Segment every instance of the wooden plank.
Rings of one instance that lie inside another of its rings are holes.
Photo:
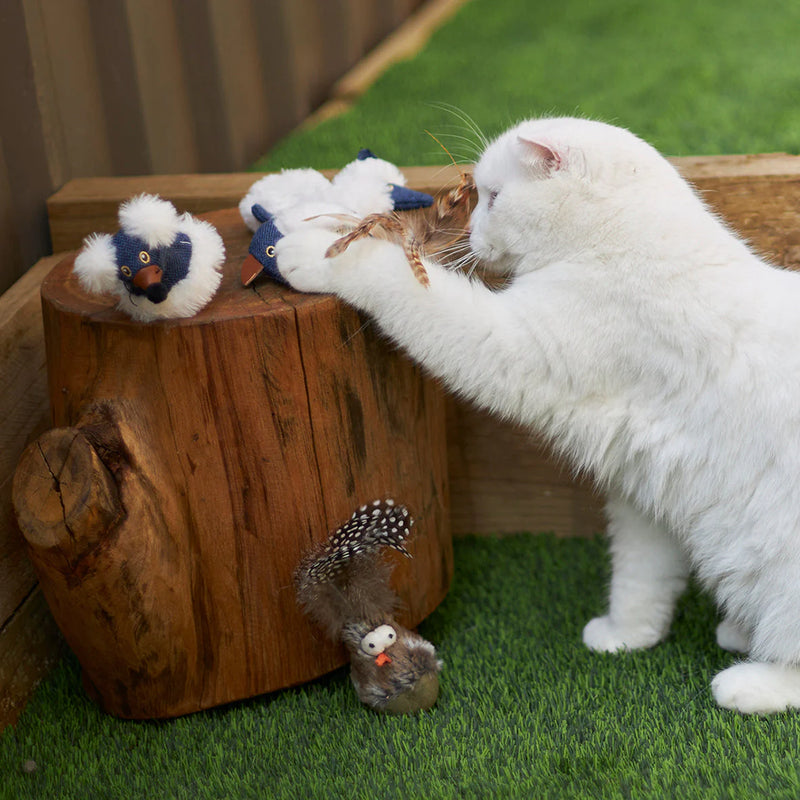
[[[94,33],[94,48],[96,63],[110,65],[114,68],[100,69],[98,76],[105,114],[105,129],[108,140],[112,163],[112,172],[117,175],[143,174],[152,171],[151,153],[148,144],[137,69],[135,62],[130,27],[124,0],[105,0],[99,3],[93,2],[89,4],[91,26]],[[54,251],[58,252],[60,248],[54,246]]]
[[[296,126],[310,112],[310,101],[304,93],[306,68],[301,60],[295,43],[301,39],[298,28],[302,18],[294,11],[296,3],[287,4],[281,0],[265,0],[261,2],[254,2],[252,7],[255,23],[253,31],[261,57],[259,67],[265,88],[265,97],[269,98],[271,109],[269,117],[269,129],[265,132],[260,154],[266,152],[270,143],[275,142]]]
[[[0,266],[0,293],[12,284],[17,273],[15,268],[22,262],[20,250],[20,239],[17,227],[17,216],[16,199],[10,184],[10,178],[2,148],[0,148]]]
[[[0,371],[4,388],[0,395],[0,626],[4,624],[36,583],[33,571],[25,555],[23,542],[14,522],[11,504],[11,480],[18,460],[26,445],[50,425],[42,319],[39,295],[39,285],[44,277],[61,258],[52,256],[41,261],[0,298]]]
[[[199,163],[203,171],[225,171],[239,167],[233,156],[231,141],[232,132],[225,111],[225,97],[216,52],[218,47],[211,21],[208,3],[187,3],[179,2],[174,5],[177,22],[177,31],[182,61],[185,66],[187,97],[191,109]],[[236,50],[228,46],[228,50]]]
[[[61,185],[72,175],[95,174],[111,174],[111,163],[102,97],[98,75],[100,71],[96,62],[87,0],[64,0],[54,3],[43,0],[25,0],[24,4],[38,99],[53,186]]]
[[[11,621],[4,626],[0,626],[0,731],[7,725],[15,723],[28,700],[38,685],[57,662],[64,650],[63,640],[40,591],[37,587],[24,601]]]
[[[53,190],[48,164],[48,156],[37,98],[37,90],[29,45],[25,35],[26,25],[22,3],[3,3],[0,31],[0,49],[3,74],[14,78],[0,81],[0,140],[5,160],[5,176],[13,201],[3,212],[3,235],[11,235],[12,241],[11,250],[17,252],[17,258],[9,262],[0,262],[0,291],[4,290],[23,274],[26,268],[47,252],[47,221],[44,200]],[[10,221],[14,228],[10,231],[6,226]]]
[[[256,21],[251,0],[215,0],[208,5],[213,36],[212,51],[221,92],[222,105],[219,111],[226,125],[230,142],[232,164],[239,168],[256,159],[268,146],[264,133],[269,129],[271,115],[282,113],[280,108],[269,95],[263,77],[261,66],[260,40],[255,31]]]
[[[525,429],[499,420],[458,400],[449,399],[447,408],[448,470],[450,482],[451,524],[454,537],[470,534],[493,535],[511,534],[526,531],[554,533],[559,536],[591,536],[604,529],[603,500],[593,490],[589,482],[577,480]]]
[[[180,57],[179,40],[173,4],[154,0],[126,0],[127,19],[130,29],[134,62],[136,67],[144,124],[153,172],[163,173],[193,171],[199,169],[191,112],[188,100],[185,71]]]
[[[777,252],[779,259],[793,257],[780,243],[787,235],[793,212],[800,204],[800,157],[783,154],[704,157],[678,157],[671,160],[686,178],[694,183],[710,205],[732,221],[742,234],[765,252]],[[55,251],[67,251],[79,247],[84,236],[93,231],[113,232],[117,227],[116,215],[119,202],[141,191],[155,192],[174,202],[179,208],[196,213],[236,206],[249,188],[263,173],[246,172],[203,175],[169,175],[117,178],[84,178],[71,181],[48,199],[52,240]],[[437,167],[404,167],[403,171],[414,188],[434,193],[457,182],[460,173],[452,166]]]

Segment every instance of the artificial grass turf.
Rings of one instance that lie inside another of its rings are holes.
[[[800,796],[799,716],[745,717],[716,708],[708,687],[712,675],[735,659],[714,645],[715,612],[709,600],[694,590],[682,601],[670,639],[652,651],[613,656],[591,653],[579,642],[583,623],[603,609],[608,566],[604,541],[522,535],[504,538],[471,538],[455,541],[455,578],[449,596],[420,629],[436,645],[445,664],[439,701],[433,709],[416,717],[383,717],[360,705],[344,669],[309,685],[167,722],[125,722],[104,715],[84,696],[75,660],[68,658],[42,686],[15,728],[7,729],[0,739],[0,798],[287,798],[579,798],[775,798]],[[37,771],[27,774],[21,767],[27,759],[36,761]]]
[[[471,0],[433,36],[420,55],[387,71],[348,113],[288,137],[257,163],[257,169],[272,170],[288,167],[342,167],[363,145],[399,165],[446,163],[446,158],[424,131],[431,130],[460,160],[473,161],[477,154],[476,136],[438,105],[449,104],[465,111],[489,137],[526,117],[557,114],[586,116],[628,127],[668,155],[701,155],[782,151],[800,153],[800,61],[797,57],[797,33],[800,28],[800,4],[792,0],[656,0],[647,3],[636,0],[560,0],[556,3],[531,0]]]

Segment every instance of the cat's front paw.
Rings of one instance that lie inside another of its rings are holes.
[[[750,662],[735,665],[715,675],[711,685],[713,696],[719,706],[738,711],[745,714],[769,714],[800,707],[800,672],[799,668],[769,663]]]
[[[333,291],[333,267],[330,259],[326,258],[325,254],[329,247],[339,238],[335,232],[321,228],[309,226],[304,229],[298,230],[285,236],[278,241],[276,247],[276,260],[280,273],[291,286],[298,291],[312,293],[324,293]]]
[[[609,615],[592,619],[583,629],[583,641],[586,646],[594,651],[609,652],[614,652],[652,647],[662,639],[663,635],[646,626],[624,628],[614,623]]]

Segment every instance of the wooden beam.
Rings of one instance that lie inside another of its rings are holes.
[[[64,650],[63,640],[39,588],[35,588],[25,600],[9,622],[0,628],[0,731],[8,724],[15,723],[20,713],[38,685],[57,662]]]
[[[800,196],[800,157],[783,154],[758,154],[703,157],[678,157],[671,160],[678,170],[694,184],[709,204],[723,215],[762,252],[770,254],[778,244],[778,260],[785,255],[787,212],[790,219]],[[131,196],[144,191],[156,193],[172,201],[179,209],[199,213],[236,206],[252,184],[265,173],[239,173],[195,175],[171,175],[113,178],[85,178],[72,180],[47,200],[54,251],[68,251],[80,247],[83,238],[90,232],[114,232],[117,228],[116,216],[119,203]],[[402,167],[411,187],[434,193],[456,183],[461,173],[449,165],[440,167]],[[322,170],[329,177],[337,170]]]
[[[25,554],[22,538],[14,522],[11,504],[11,481],[18,459],[28,443],[50,425],[42,316],[39,295],[40,282],[61,257],[50,257],[42,260],[0,298],[0,373],[3,389],[0,393],[0,627],[4,624],[32,589],[36,581],[32,568]]]

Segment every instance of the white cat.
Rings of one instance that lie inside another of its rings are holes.
[[[715,597],[725,617],[716,630],[720,646],[748,653],[751,659],[720,672],[711,684],[718,705],[750,713],[767,713],[800,706],[800,276],[763,263],[713,215],[665,159],[630,132],[601,123],[575,119],[544,119],[522,123],[490,143],[474,170],[480,198],[472,216],[470,242],[475,255],[490,268],[513,276],[501,292],[429,262],[430,288],[416,281],[399,245],[371,238],[354,244],[341,257],[323,257],[336,235],[315,227],[285,237],[278,245],[278,265],[289,282],[300,291],[332,292],[373,317],[384,332],[453,390],[495,413],[543,433],[576,469],[590,472],[607,493],[613,572],[608,613],[587,623],[582,638],[591,649],[606,651],[651,647],[664,638],[690,569]]]

